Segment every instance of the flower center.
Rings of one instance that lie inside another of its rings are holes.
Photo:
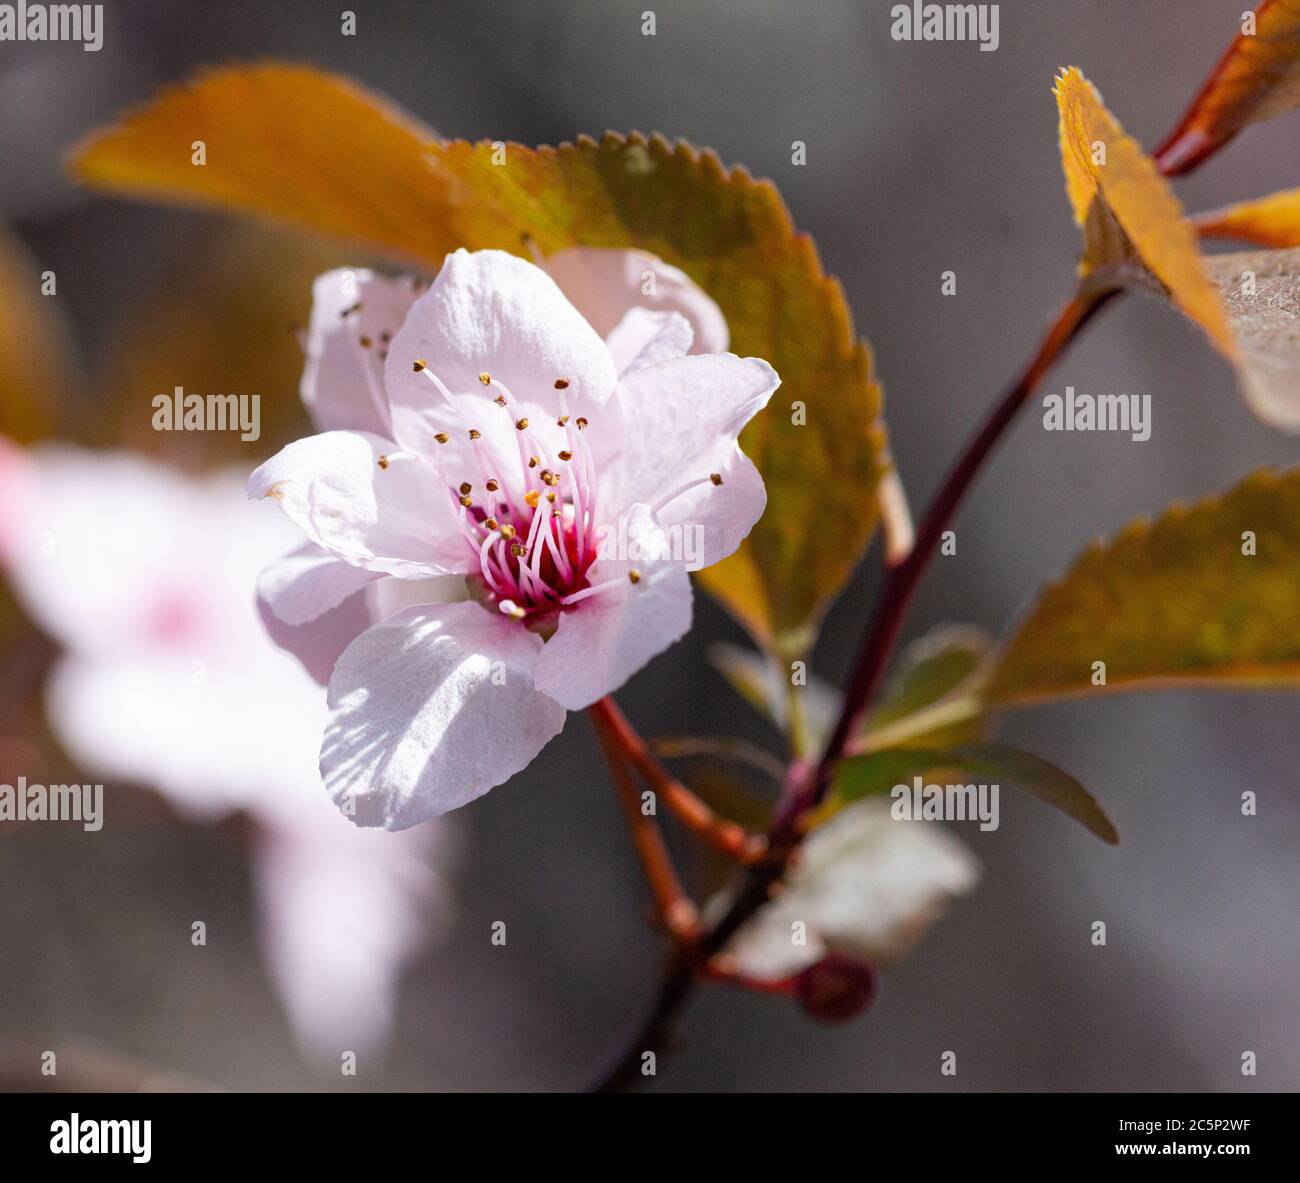
[[[583,434],[589,421],[569,416],[564,392],[570,383],[562,377],[554,382],[562,411],[555,424],[563,433],[563,447],[551,449],[509,389],[486,371],[479,373],[479,383],[493,393],[493,402],[510,418],[517,447],[515,480],[508,480],[493,468],[501,463],[484,446],[480,430],[466,427],[473,471],[456,474],[464,478],[447,488],[455,503],[463,538],[478,559],[480,590],[501,612],[535,627],[582,600],[623,583],[622,578],[593,585],[587,575],[597,556],[597,475],[594,460]],[[425,362],[417,359],[412,368],[428,378],[448,406],[457,411],[452,394]],[[441,443],[449,443],[449,435],[440,432],[434,437]],[[634,570],[627,577],[635,583],[640,577]],[[402,454],[391,454],[386,460],[402,459]]]

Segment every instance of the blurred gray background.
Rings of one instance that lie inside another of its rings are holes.
[[[1001,45],[894,43],[885,0],[473,0],[433,3],[110,3],[102,52],[63,45],[0,46],[0,211],[39,260],[58,269],[80,339],[92,351],[109,345],[119,301],[150,286],[207,218],[87,197],[61,178],[59,156],[76,137],[200,64],[272,56],[319,62],[388,94],[446,135],[550,143],[613,127],[685,137],[774,180],[838,277],[876,354],[896,458],[916,509],[1069,291],[1078,243],[1061,186],[1051,79],[1060,65],[1079,64],[1129,131],[1150,147],[1167,131],[1235,31],[1242,0],[1016,0],[1001,4]],[[960,831],[985,864],[984,881],[885,982],[875,1008],[846,1028],[817,1028],[783,1002],[714,989],[695,1003],[657,1086],[676,1089],[1107,1090],[1292,1089],[1300,1085],[1297,710],[1295,697],[1155,694],[1018,712],[1001,734],[1067,767],[1105,801],[1125,840],[1116,851],[1032,800],[1005,795],[999,832]],[[54,826],[0,840],[0,1036],[95,1044],[230,1088],[572,1088],[593,1074],[652,997],[659,943],[645,925],[645,892],[585,719],[572,715],[564,733],[525,774],[464,811],[469,841],[456,937],[406,976],[392,1051],[351,1083],[313,1072],[298,1056],[258,955],[241,831],[148,819],[89,835]],[[1168,502],[1224,488],[1253,465],[1294,460],[1295,444],[1254,421],[1201,333],[1155,302],[1127,298],[1107,311],[1046,387],[1151,394],[1155,425],[1151,441],[1042,431],[1037,413],[1019,423],[958,519],[959,555],[935,563],[909,625],[909,636],[945,621],[972,621],[997,632],[1086,542]],[[776,743],[705,662],[709,641],[743,638],[721,609],[699,596],[695,632],[631,683],[620,699],[643,733],[734,733]],[[1191,209],[1300,184],[1300,112],[1251,131],[1179,189]],[[878,582],[875,550],[832,613],[815,660],[823,677],[841,676]],[[221,935],[198,959],[176,934],[198,913]],[[1088,928],[1098,918],[1109,925],[1109,947],[1092,948]],[[1240,818],[1239,793],[1258,792],[1260,817]],[[489,925],[508,921],[509,947],[490,947]],[[339,35],[341,8],[357,12],[358,36]],[[940,1052],[958,1052],[959,1076],[940,1076]],[[1259,1054],[1259,1076],[1240,1076],[1244,1050]],[[942,271],[958,273],[958,296],[940,296]],[[791,166],[791,141],[807,142],[807,166]],[[641,12],[654,9],[658,36],[641,36]]]

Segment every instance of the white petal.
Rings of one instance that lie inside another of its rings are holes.
[[[308,332],[301,395],[319,431],[344,430],[371,432],[386,437],[393,433],[383,378],[383,356],[389,338],[398,332],[419,290],[412,277],[386,278],[364,269],[344,268],[321,274],[313,284],[313,303]]]
[[[321,769],[327,788],[339,807],[359,825],[401,830],[468,803],[522,769],[563,726],[565,713],[559,704],[534,689],[533,668],[541,641],[517,623],[474,602],[411,608],[370,628],[350,646],[336,665],[328,694],[332,712],[321,753]]]
[[[643,501],[655,507],[657,519],[699,542],[697,568],[711,565],[736,550],[765,509],[766,495],[760,474],[740,450],[736,438],[751,418],[766,406],[780,379],[765,361],[725,354],[679,358],[633,371],[622,378],[615,399],[592,423],[591,434],[601,470],[604,504],[620,507]]]
[[[537,688],[571,710],[582,709],[620,687],[649,661],[681,638],[689,629],[692,616],[692,592],[685,566],[678,561],[649,559],[646,554],[667,543],[645,506],[638,506],[628,515],[622,534],[603,540],[599,559],[589,569],[588,578],[592,587],[613,580],[613,587],[578,602],[562,614],[556,631],[537,658],[535,677]],[[619,552],[626,548],[629,553],[605,557],[609,549]],[[639,578],[635,585],[628,576],[634,570]]]
[[[455,603],[469,599],[469,591],[465,578],[461,576],[439,576],[425,579],[408,579],[386,578],[377,582],[367,593],[367,600],[373,621],[381,621],[406,609],[421,605]]]
[[[689,321],[676,312],[657,312],[642,308],[631,308],[607,337],[606,341],[620,376],[645,366],[687,355],[692,344],[692,331]]]
[[[906,954],[931,922],[941,915],[950,899],[971,890],[978,878],[978,864],[964,846],[936,823],[893,820],[887,800],[866,800],[845,808],[808,838],[800,864],[791,875],[787,889],[741,930],[728,949],[744,971],[762,977],[782,977],[818,960],[826,950],[848,954],[876,964],[894,962]],[[792,938],[796,921],[805,926],[809,939],[807,947],[796,945]]]
[[[426,373],[414,371],[414,362],[422,360],[453,394],[472,396],[488,408],[498,393],[481,385],[479,373],[487,372],[500,381],[518,401],[544,406],[550,419],[558,415],[561,399],[554,382],[566,379],[565,404],[576,414],[607,401],[617,381],[612,357],[604,343],[540,268],[501,251],[461,252],[451,253],[428,291],[418,299],[391,345],[386,366],[386,380],[396,438],[406,447],[432,455],[438,450],[432,438],[438,431],[461,435],[470,424],[451,412]],[[499,416],[509,413],[492,407]]]
[[[394,444],[371,434],[336,431],[302,439],[290,444],[256,470],[248,480],[249,497],[271,497],[311,540],[352,565],[390,574],[415,577],[473,570],[479,565],[468,544],[460,535],[453,495],[436,471],[420,458],[379,461],[398,450]]]
[[[608,336],[630,308],[636,307],[681,313],[692,325],[695,353],[723,353],[730,345],[727,323],[717,304],[680,269],[670,266],[649,252],[631,249],[577,247],[558,251],[541,262],[570,300],[601,336]]]
[[[366,591],[357,591],[333,608],[302,624],[290,625],[277,617],[265,599],[259,597],[257,605],[264,629],[270,640],[298,660],[306,672],[323,688],[328,682],[338,657],[373,621]],[[378,582],[389,582],[389,577],[381,577]]]
[[[334,608],[373,581],[382,577],[382,573],[351,565],[313,543],[307,543],[268,566],[258,577],[257,593],[279,620],[289,625],[306,624]]]

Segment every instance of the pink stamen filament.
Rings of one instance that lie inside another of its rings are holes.
[[[614,589],[629,582],[626,576],[619,576],[579,590],[563,597],[560,602],[565,607],[595,595],[600,594]]]
[[[711,475],[689,481],[662,496],[650,507],[652,512],[657,513],[670,503],[693,489],[705,484],[715,483]]]

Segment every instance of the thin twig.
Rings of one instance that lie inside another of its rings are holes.
[[[655,819],[642,812],[639,793],[618,746],[608,733],[605,723],[593,712],[593,726],[609,767],[610,775],[653,896],[657,918],[667,931],[681,942],[695,937],[698,925],[697,911],[682,885]]]
[[[607,697],[590,706],[589,713],[599,734],[603,734],[628,763],[632,765],[686,827],[721,852],[747,865],[762,857],[767,844],[761,835],[752,835],[743,827],[718,815],[666,769],[657,759],[611,698]]]
[[[785,778],[785,765],[783,761],[762,747],[743,740],[727,737],[661,736],[650,739],[649,746],[657,756],[667,759],[705,757],[742,764],[781,784]]]

